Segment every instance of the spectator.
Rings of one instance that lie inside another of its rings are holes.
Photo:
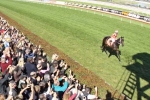
[[[90,94],[91,90],[89,87],[85,87],[84,85],[83,91],[82,89],[84,96],[88,99],[97,99],[98,97],[98,88],[96,87],[94,87],[95,91],[95,94],[94,95]]]
[[[18,90],[21,91],[21,85],[22,83],[26,83],[26,78],[27,80],[26,76],[27,77],[26,75],[24,75],[20,76],[19,80],[20,78],[18,85]]]
[[[47,63],[47,59],[48,58],[44,57],[42,59],[41,65],[42,63],[42,70],[46,70],[48,66],[49,67],[50,66],[48,62]]]
[[[78,84],[75,85],[74,94],[73,92],[72,97],[70,91],[69,93],[70,90],[74,85],[73,84],[69,86],[65,92],[63,96],[63,100],[74,100],[77,95],[77,88]]]
[[[9,82],[9,88],[8,86],[7,91],[8,95],[13,96],[13,97],[17,96],[16,84],[15,81],[14,82],[13,80]]]
[[[31,83],[35,84],[33,85],[38,85],[38,81],[40,81],[36,79],[37,76],[36,71],[35,73],[34,71],[30,73],[30,79]],[[38,77],[39,77],[39,76],[38,75]]]
[[[54,84],[52,85],[52,89],[57,92],[61,91],[62,92],[63,92],[67,89],[68,85],[68,79],[65,75],[64,77],[58,79],[57,77],[54,78],[53,81],[54,79]],[[63,86],[60,86],[60,81],[63,80],[63,78],[65,82],[64,82]]]
[[[52,100],[59,100],[58,94],[59,93],[55,92],[53,94]]]
[[[41,89],[39,85],[35,85],[35,92],[36,98],[39,98],[39,96]]]
[[[33,58],[34,56],[35,55],[31,52],[30,48],[27,48],[25,51],[25,57],[24,55],[25,62],[26,62],[28,58]]]
[[[12,59],[10,55],[9,48],[6,48],[4,52],[2,53],[4,53],[2,57],[1,56],[1,60],[0,65],[2,66],[0,66],[3,73],[5,72],[8,66],[12,64]]]
[[[1,72],[0,77],[0,93],[6,95],[7,84],[9,80],[9,76],[10,78],[12,71],[13,73],[14,68],[13,68],[9,66],[7,69],[8,69],[8,73],[7,73],[4,75],[3,76]]]
[[[4,94],[0,94],[0,100],[6,100]]]
[[[25,71],[27,74],[29,76],[31,72],[37,72],[37,68],[33,63],[33,58],[31,57],[30,56],[27,60],[27,61],[24,66],[25,66]]]

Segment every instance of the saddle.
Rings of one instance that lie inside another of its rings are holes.
[[[111,39],[111,38],[112,37],[108,38],[106,43],[108,47],[113,48],[115,48],[116,47],[115,42],[116,44],[116,40],[114,43]],[[112,42],[113,42],[113,43],[112,44]]]
[[[111,43],[112,41],[110,36],[106,41],[107,46],[111,46]]]

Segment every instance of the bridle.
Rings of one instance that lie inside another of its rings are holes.
[[[121,44],[122,44],[122,37],[118,39],[120,40],[116,43]]]

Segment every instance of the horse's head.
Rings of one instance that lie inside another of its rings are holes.
[[[117,43],[122,45],[123,47],[124,45],[124,37],[119,37],[121,38],[117,39]]]
[[[123,47],[124,45],[124,37],[121,37],[120,39],[120,43]]]

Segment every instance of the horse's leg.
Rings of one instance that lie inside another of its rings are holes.
[[[113,51],[113,50],[109,52],[109,54],[108,58],[112,55]]]
[[[101,48],[102,52],[104,52],[104,46],[99,47]]]
[[[105,46],[103,46],[102,51],[102,52],[106,51],[105,52],[107,55],[107,51]]]
[[[120,56],[120,51],[118,50],[116,51],[118,60],[121,61]]]
[[[110,53],[108,57],[108,58],[113,54]]]
[[[104,50],[107,55],[107,51],[105,45],[103,49]]]
[[[106,50],[102,49],[102,53],[103,52]]]
[[[103,52],[104,50],[107,55],[107,51],[105,47],[103,50]]]
[[[107,55],[107,50],[105,48],[105,52]]]

